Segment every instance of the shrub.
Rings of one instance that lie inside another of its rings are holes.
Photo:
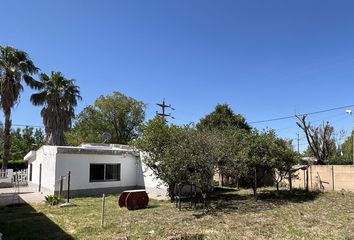
[[[46,196],[45,197],[45,202],[48,204],[52,205],[56,205],[60,203],[60,199],[58,195],[48,195]]]
[[[348,159],[342,156],[338,157],[333,157],[333,158],[329,160],[329,164],[332,165],[351,165],[353,164],[353,160],[352,159]]]
[[[13,169],[15,171],[24,170],[22,169],[27,169],[28,167],[28,161],[22,160],[12,160],[8,162],[8,169]],[[0,169],[2,165],[2,161],[0,161]]]

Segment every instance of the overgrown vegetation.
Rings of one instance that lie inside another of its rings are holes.
[[[218,105],[213,113],[208,115],[195,127],[191,125],[180,126],[168,125],[164,118],[158,116],[148,122],[143,131],[142,137],[134,142],[137,148],[146,152],[144,161],[154,172],[158,177],[169,185],[169,194],[173,198],[174,186],[179,183],[194,183],[204,192],[209,192],[212,188],[212,177],[215,171],[220,173],[221,177],[236,182],[241,182],[244,186],[253,187],[255,196],[258,185],[260,187],[265,176],[274,176],[276,170],[280,178],[274,177],[278,184],[298,161],[298,155],[293,150],[290,142],[277,137],[274,131],[270,130],[260,132],[256,130],[251,130],[243,118],[239,115],[235,115],[227,105]]]

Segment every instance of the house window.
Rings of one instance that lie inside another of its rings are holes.
[[[90,164],[90,181],[104,181],[104,164]]]
[[[90,182],[101,181],[120,181],[120,164],[90,164]]]

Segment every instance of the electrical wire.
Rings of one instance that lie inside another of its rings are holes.
[[[255,124],[267,122],[270,122],[283,120],[295,118],[298,116],[300,117],[303,116],[313,115],[322,113],[327,112],[338,110],[346,108],[354,107],[354,104],[350,105],[348,105],[334,108],[317,111],[305,113],[300,114],[296,115],[292,115],[281,117],[269,119],[263,120],[261,120],[249,122],[249,124]]]
[[[328,112],[342,109],[347,108],[354,107],[354,104],[350,105],[348,105],[334,108],[317,111],[299,114],[297,115],[292,115],[281,117],[263,120],[261,120],[249,122],[249,124],[256,124],[260,123],[277,121],[295,118],[298,116],[305,116],[318,114]],[[45,127],[41,125],[21,124],[12,124],[12,126],[21,127],[28,127],[39,128],[43,128]],[[283,130],[298,127],[296,126],[291,126],[282,128],[278,129],[274,129],[277,130]],[[312,121],[314,122],[321,121],[322,119],[318,120]],[[330,118],[334,117],[332,116],[328,117]]]
[[[35,125],[21,124],[12,124],[12,126],[19,127],[27,127],[40,128],[44,128],[44,126]]]
[[[339,121],[338,120],[338,119],[341,120],[345,118],[347,118],[347,116],[344,116],[344,118],[342,112],[341,114],[337,114],[326,117],[319,119],[317,119],[310,122],[313,123],[314,123],[326,120],[333,119],[333,121],[330,121],[331,124]],[[277,131],[278,132],[279,132],[290,129],[299,128],[296,124],[292,124],[294,125],[278,128],[273,128],[269,126],[266,126]],[[341,118],[338,118],[339,117]]]

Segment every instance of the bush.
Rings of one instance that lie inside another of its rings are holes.
[[[46,196],[45,197],[45,202],[48,204],[52,205],[56,205],[60,203],[60,199],[58,195],[48,195]]]
[[[27,169],[28,167],[28,161],[22,160],[13,160],[8,162],[8,169],[13,169],[15,171],[24,170],[22,169]],[[0,161],[0,169],[2,165],[2,161]]]
[[[344,157],[332,157],[334,158],[330,159],[328,163],[331,165],[351,165],[353,164],[353,160],[352,159],[348,159]]]

